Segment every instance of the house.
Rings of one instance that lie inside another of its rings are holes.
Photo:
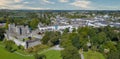
[[[0,23],[0,27],[6,26],[5,25],[6,23]]]
[[[120,23],[111,23],[110,26],[113,27],[120,27]]]
[[[73,28],[73,26],[71,25],[59,25],[47,26],[42,26],[39,24],[38,23],[38,27],[40,31],[58,31],[63,30],[67,28],[69,28],[70,32]]]

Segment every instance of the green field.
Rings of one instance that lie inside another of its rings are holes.
[[[105,58],[101,53],[92,51],[87,51],[89,52],[84,52],[84,58],[87,59],[105,59]]]
[[[15,53],[11,53],[6,50],[5,49],[4,47],[0,46],[0,59],[2,58],[3,59],[34,59],[34,57],[32,56],[22,56]],[[45,54],[47,59],[63,59],[59,56],[61,56],[60,51],[54,50],[50,50],[42,54]],[[1,45],[1,44],[0,43],[0,45]],[[23,52],[23,54],[24,54],[24,53]]]
[[[0,47],[0,59],[34,59],[34,57],[32,56],[23,56],[13,53],[11,53],[7,51],[2,47]]]
[[[34,59],[34,57],[32,56],[22,56],[15,53],[11,53],[7,51],[2,47],[0,47],[0,59],[2,58],[3,59]],[[103,55],[102,54],[98,52],[88,51],[89,52],[84,52],[84,58],[87,59],[105,59]],[[61,55],[60,51],[54,50],[50,50],[42,54],[45,54],[47,59],[62,59],[61,56]]]
[[[62,59],[61,56],[61,55],[60,51],[55,50],[51,50],[49,51],[43,54],[45,54],[47,58],[48,59]]]

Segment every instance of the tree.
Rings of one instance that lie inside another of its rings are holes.
[[[4,28],[0,28],[0,40],[1,42],[4,38],[5,29]]]
[[[5,41],[5,47],[7,51],[12,52],[16,51],[17,50],[17,46],[15,44],[12,40],[9,40]]]
[[[71,34],[69,39],[71,40],[73,46],[77,48],[77,49],[81,49],[79,48],[81,47],[79,38],[78,34],[74,33]]]
[[[102,44],[107,41],[107,38],[105,33],[104,32],[100,32],[100,34],[99,32],[97,37],[98,39],[97,40],[99,44]]]
[[[49,31],[51,32],[46,32],[44,36],[41,41],[42,41],[43,44],[47,44],[51,46],[59,44],[59,40],[61,36],[60,32],[54,31],[56,32],[52,31]]]
[[[84,38],[80,36],[79,41],[80,39],[80,43],[78,44],[80,44],[80,48],[84,48],[87,44],[88,40],[87,38]]]
[[[59,44],[59,40],[61,36],[61,33],[56,31],[52,33],[51,34],[51,40],[49,41],[51,41],[53,45],[55,45]]]
[[[68,33],[69,32],[69,28],[66,28],[63,33],[64,34]]]
[[[63,34],[60,41],[60,45],[65,48],[69,46],[72,46],[71,39],[69,39],[70,35],[69,33],[65,33],[67,34]]]
[[[43,44],[47,44],[50,39],[49,36],[45,35],[42,39],[43,40],[41,40]]]
[[[120,59],[120,42],[119,43],[118,41],[117,48],[119,55],[119,59]]]
[[[60,53],[62,54],[62,58],[65,59],[81,59],[80,56],[80,54],[79,54],[77,49],[75,47],[71,46],[66,48]]]
[[[100,32],[98,33],[97,34],[97,35],[92,36],[90,40],[91,40],[91,43],[94,43],[92,44],[97,46],[100,45],[104,43],[108,40],[109,42],[108,38],[107,38],[105,33],[104,32]]]
[[[31,20],[30,25],[31,29],[34,29],[32,30],[36,29],[39,22],[39,20],[37,19],[32,19],[32,22]]]
[[[72,32],[76,32],[76,28],[73,28]]]
[[[120,31],[117,35],[118,40],[120,41]]]
[[[107,59],[120,59],[120,53],[117,51],[112,51],[108,54]]]
[[[115,42],[109,41],[103,44],[103,46],[104,49],[110,49],[110,51],[116,51],[117,49],[114,43]]]
[[[40,55],[36,53],[35,53],[34,57],[36,58],[34,59],[46,59],[46,56],[42,54]]]
[[[120,42],[117,42],[117,46],[116,46],[118,51],[120,52]]]
[[[5,29],[8,29],[8,24],[9,26],[8,20],[5,25]]]
[[[88,34],[91,38],[92,37],[96,35],[97,29],[93,28],[90,28],[88,32]]]

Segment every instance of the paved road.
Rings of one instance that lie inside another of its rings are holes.
[[[65,48],[62,48],[58,45],[55,46],[51,48],[54,50],[63,50]]]
[[[84,59],[84,57],[83,53],[79,54],[81,55],[81,59]]]

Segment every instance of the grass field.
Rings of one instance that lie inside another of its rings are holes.
[[[32,56],[22,56],[15,53],[11,53],[5,50],[5,48],[0,46],[0,59],[34,59],[34,57]],[[101,53],[92,51],[87,51],[89,52],[84,52],[84,58],[87,59],[105,59],[103,55]],[[60,51],[54,50],[50,50],[43,53],[44,54],[45,54],[47,59],[62,59],[61,56],[61,55]],[[2,45],[3,47],[3,45],[0,41],[0,45]]]
[[[48,59],[62,59],[61,56],[61,55],[60,51],[55,50],[51,50],[49,51],[43,54],[45,54],[47,58]]]
[[[0,59],[34,59],[34,57],[32,56],[23,56],[13,53],[11,53],[7,51],[2,47],[0,47]]]
[[[6,50],[5,49],[5,48],[0,46],[0,59],[34,59],[34,57],[32,56],[22,56],[15,53],[11,53]],[[60,51],[54,50],[50,50],[42,54],[45,54],[47,58],[48,59],[62,59],[61,56]],[[1,42],[0,41],[0,45],[2,45],[3,46]],[[19,51],[18,50],[18,52],[19,52]],[[24,53],[23,52],[23,54],[24,54]]]
[[[84,52],[84,58],[87,59],[105,59],[105,58],[101,53],[92,51],[87,51],[89,52]]]
[[[11,53],[7,51],[2,47],[0,47],[0,59],[2,58],[3,59],[34,59],[34,57],[32,56],[23,56],[13,53]],[[46,55],[47,59],[62,59],[61,56],[60,51],[52,50],[49,51],[44,53]]]

